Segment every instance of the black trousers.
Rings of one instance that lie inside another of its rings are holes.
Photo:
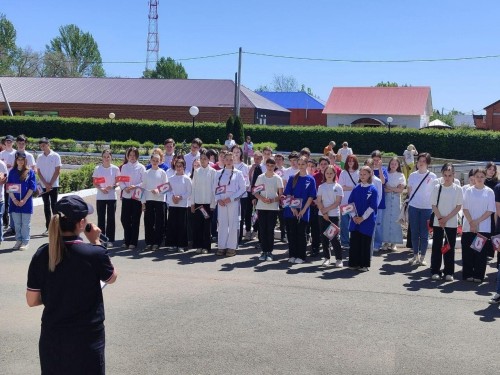
[[[290,258],[300,258],[304,261],[306,258],[306,229],[308,222],[294,218],[286,218],[289,253]]]
[[[98,226],[101,230],[102,234],[105,234],[108,238],[110,242],[115,242],[115,226],[116,200],[96,200],[96,208],[98,220]]]
[[[167,230],[168,212],[168,205],[165,201],[164,206],[164,227],[162,235],[163,235],[163,239],[166,241],[167,234]]]
[[[457,228],[444,228],[433,226],[433,239],[431,259],[431,275],[437,274],[441,275],[441,264],[444,259],[444,268],[443,272],[445,276],[454,274],[455,258],[455,248],[457,232]],[[449,240],[450,250],[444,254],[441,253],[441,249],[443,245],[444,232]]]
[[[105,329],[87,329],[76,332],[66,332],[68,331],[56,332],[42,328],[39,343],[39,354],[42,374],[59,374],[86,375],[90,374],[97,375],[105,375]]]
[[[184,248],[187,247],[187,228],[186,224],[187,220],[187,207],[177,207],[169,206],[169,214],[167,222],[167,235],[165,245],[171,247],[180,247]]]
[[[248,197],[243,197],[245,198],[240,198],[240,222],[238,242],[240,244],[242,240],[244,226],[246,226],[245,224],[246,216],[246,212],[248,208]]]
[[[274,230],[276,223],[278,212],[277,210],[262,210],[258,209],[259,235],[262,251],[266,253],[272,253],[274,245]]]
[[[164,209],[165,203],[160,201],[146,201],[146,209],[144,215],[145,237],[145,241],[146,245],[156,245],[160,246],[163,238],[163,229],[165,225],[165,211]]]
[[[331,258],[329,247],[330,242],[333,248],[336,260],[342,260],[342,253],[339,234],[338,234],[330,241],[323,233],[328,227],[331,223],[330,222],[334,223],[337,226],[339,226],[339,217],[329,217],[329,221],[325,220],[323,217],[318,215],[318,222],[320,227],[321,239],[323,250],[324,257],[327,259]]]
[[[213,212],[212,210],[211,219],[211,236],[216,238],[218,235],[217,226],[218,228],[218,206],[217,204]]]
[[[195,204],[195,212],[193,215],[193,224],[192,228],[193,232],[192,236],[193,238],[193,248],[198,249],[205,249],[209,251],[211,250],[211,219],[214,211],[210,211],[210,204]],[[200,211],[199,207],[203,207],[210,217],[209,218],[205,218],[201,211]]]
[[[371,253],[371,247],[372,237],[364,234],[358,231],[351,231],[350,234],[349,264],[349,267],[370,267],[371,261],[370,257]]]
[[[142,213],[142,202],[129,198],[123,198],[122,201],[121,222],[124,230],[124,243],[127,245],[132,245],[137,246],[139,234],[140,221]]]
[[[311,205],[310,208],[310,222],[311,244],[311,248],[313,252],[319,252],[321,241],[320,227],[319,220],[315,219],[318,217],[318,213],[319,209],[316,205]]]
[[[4,204],[3,221],[3,225],[6,227],[10,226],[9,225],[9,209],[8,211],[9,205],[9,193],[5,192],[4,193]],[[13,223],[11,223],[12,228],[14,227]],[[48,224],[47,227],[48,229]]]
[[[284,217],[284,210],[281,206],[278,213],[279,227],[281,234],[282,239],[285,236],[286,232],[286,225]]]
[[[46,224],[46,228],[48,229],[52,214],[56,213],[55,212],[55,205],[58,199],[58,189],[57,187],[53,187],[48,193],[45,193],[47,189],[43,188],[44,195],[43,193],[42,198],[44,206],[44,212]]]
[[[471,277],[477,279],[483,280],[485,276],[487,261],[487,255],[489,250],[489,246],[491,246],[491,241],[487,241],[480,253],[471,248],[472,243],[476,236],[476,233],[464,232],[461,239],[462,249],[463,270],[463,274],[462,276],[464,280]],[[484,233],[483,231],[482,235],[490,239],[490,233]]]

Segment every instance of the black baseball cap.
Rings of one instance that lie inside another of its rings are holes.
[[[14,141],[15,139],[12,135],[8,135],[4,137],[4,140],[7,141]]]
[[[78,221],[95,212],[93,206],[85,202],[80,196],[76,195],[70,195],[60,199],[55,206],[55,212],[59,213],[73,221]]]

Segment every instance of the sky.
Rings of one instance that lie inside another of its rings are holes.
[[[334,86],[374,86],[382,80],[415,86],[430,86],[434,108],[447,112],[454,109],[467,113],[484,113],[483,108],[500,99],[497,89],[500,85],[500,29],[498,22],[499,0],[458,1],[454,0],[425,0],[413,1],[391,0],[319,0],[315,1],[283,0],[257,0],[249,1],[227,0],[207,1],[193,0],[175,1],[159,0],[158,11],[159,55],[173,58],[183,64],[190,79],[233,79],[238,67],[238,48],[243,49],[241,83],[252,90],[272,83],[274,75],[291,76],[325,101]],[[0,10],[15,26],[17,33],[17,45],[42,52],[51,39],[57,36],[59,27],[73,23],[86,32],[90,32],[98,43],[107,77],[141,77],[147,56],[148,15],[149,9],[148,0],[65,0],[0,0]],[[499,56],[490,58],[424,62],[338,62],[330,60],[387,61],[470,58],[483,56]],[[285,58],[257,55],[253,53],[294,57]],[[201,58],[221,54],[226,56]]]

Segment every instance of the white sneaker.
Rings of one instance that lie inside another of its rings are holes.
[[[266,259],[266,255],[268,255],[264,252],[263,251],[261,255],[258,259],[260,260],[258,261],[265,261]]]
[[[397,247],[396,244],[391,244],[390,250],[393,251],[397,251]]]
[[[202,253],[202,249],[201,248],[197,248],[195,252],[197,254],[201,254]]]
[[[296,258],[292,257],[290,258],[289,258],[288,262],[291,263],[295,263]]]
[[[300,258],[296,258],[294,263],[296,264],[300,264],[304,263],[304,260]]]
[[[415,255],[410,261],[411,262],[409,262],[411,266],[418,265],[419,263],[418,258],[419,257]]]
[[[22,244],[19,248],[20,251],[23,251],[28,250],[29,246],[29,244]]]
[[[342,268],[343,266],[343,261],[341,260],[336,260],[335,267],[338,268]]]
[[[370,270],[366,267],[361,267],[363,268],[359,268],[360,273],[361,272],[366,272]]]
[[[208,250],[206,249],[202,249],[201,252],[203,254],[207,254],[208,252]]]
[[[440,280],[440,275],[438,274],[433,274],[431,278],[433,280]]]
[[[325,259],[322,264],[321,266],[326,267],[330,265],[330,259]]]
[[[446,281],[454,281],[454,279],[452,275],[446,275],[445,278]]]
[[[498,293],[497,293],[489,300],[489,304],[496,304],[500,303],[500,294]]]
[[[273,261],[273,258],[272,253],[267,253],[265,261]]]
[[[15,245],[13,247],[14,250],[19,250],[22,244],[22,241],[16,241]]]
[[[419,264],[422,266],[427,266],[427,262],[425,260],[423,256],[421,256],[420,259]]]

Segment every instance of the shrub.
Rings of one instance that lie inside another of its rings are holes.
[[[92,175],[96,164],[86,164],[79,169],[74,171],[69,172],[61,173],[60,178],[60,193],[66,193],[73,192],[93,187]]]

